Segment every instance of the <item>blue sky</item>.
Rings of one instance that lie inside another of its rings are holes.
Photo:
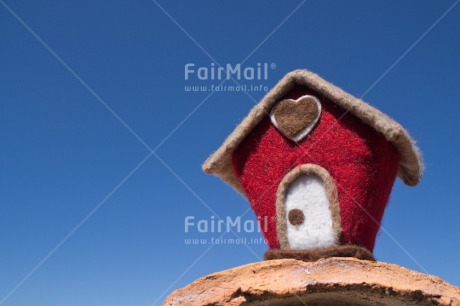
[[[260,260],[267,247],[263,245],[185,245],[185,238],[215,238],[221,234],[203,234],[194,229],[185,234],[184,219],[189,216],[210,221],[213,210],[218,216],[236,218],[248,209],[247,201],[218,179],[202,173],[201,164],[218,146],[255,104],[247,95],[240,92],[218,92],[205,99],[210,92],[185,92],[185,85],[215,85],[216,81],[184,80],[184,66],[189,63],[210,68],[213,58],[221,64],[236,64],[251,54],[245,65],[275,64],[266,81],[241,81],[245,84],[272,86],[286,73],[297,68],[307,68],[356,96],[360,96],[404,125],[417,141],[424,154],[426,170],[420,186],[409,188],[399,181],[395,185],[375,250],[377,259],[439,276],[455,285],[460,286],[460,268],[458,262],[459,202],[460,140],[458,135],[460,50],[460,7],[452,1],[356,2],[351,6],[339,1],[257,1],[245,2],[185,1],[156,3],[149,1],[0,1],[0,7],[0,158],[1,181],[0,186],[0,305],[159,305],[167,294],[209,273]],[[258,101],[265,93],[251,91],[251,96]],[[257,233],[241,233],[247,239],[260,237]],[[244,221],[256,219],[251,211],[243,216]],[[223,237],[235,238],[231,232]]]

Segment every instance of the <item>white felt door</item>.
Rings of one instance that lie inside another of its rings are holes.
[[[309,174],[302,174],[295,179],[288,187],[285,200],[285,209],[286,235],[291,249],[302,249],[329,246],[335,243],[332,217],[329,205],[329,200],[323,182],[318,176]]]

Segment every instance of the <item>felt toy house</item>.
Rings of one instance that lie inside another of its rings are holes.
[[[203,165],[204,172],[215,174],[228,183],[248,199],[259,220],[270,249],[265,255],[266,259],[291,257],[306,260],[315,260],[322,257],[337,256],[351,256],[366,259],[373,259],[372,253],[376,237],[393,184],[397,176],[408,186],[417,186],[422,174],[423,166],[420,153],[414,142],[403,127],[375,108],[306,70],[297,70],[288,74],[272,89],[227,138],[223,144]]]

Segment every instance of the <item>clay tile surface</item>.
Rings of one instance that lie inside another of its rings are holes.
[[[165,300],[164,305],[310,305],[460,305],[460,288],[452,285],[437,277],[424,274],[392,264],[347,258],[329,258],[313,262],[305,262],[292,259],[274,260],[254,263],[211,274],[197,280],[185,287],[175,291]]]

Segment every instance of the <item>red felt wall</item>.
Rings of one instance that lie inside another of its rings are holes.
[[[342,222],[341,244],[360,244],[372,252],[382,217],[398,170],[399,155],[394,146],[385,139],[382,135],[350,113],[338,120],[346,111],[323,97],[317,95],[306,88],[296,88],[285,97],[296,99],[305,94],[312,94],[320,99],[322,106],[321,118],[312,132],[297,145],[283,136],[272,124],[269,117],[265,117],[237,148],[233,154],[233,165],[251,204],[257,216],[261,217],[262,228],[268,228],[264,235],[268,242],[270,248],[280,248],[276,230],[276,196],[277,188],[285,174],[300,164],[311,163],[318,164],[327,170],[335,180],[337,186]]]

